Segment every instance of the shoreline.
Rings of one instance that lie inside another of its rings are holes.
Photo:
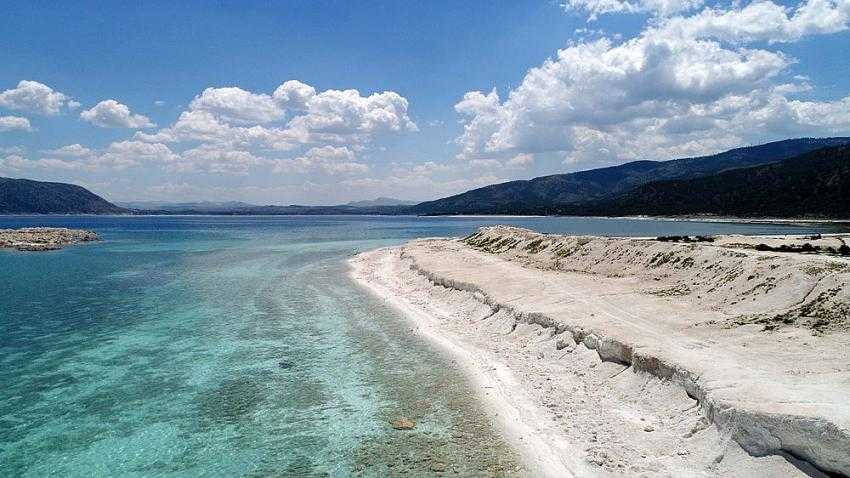
[[[481,403],[489,415],[493,417],[512,448],[519,453],[528,472],[535,476],[549,478],[568,478],[588,475],[581,461],[565,459],[574,454],[581,454],[579,450],[557,438],[551,443],[538,434],[538,428],[546,418],[535,402],[524,393],[510,369],[503,363],[490,361],[481,350],[441,329],[436,318],[424,312],[409,301],[375,281],[368,280],[368,262],[379,254],[395,250],[392,246],[362,253],[349,260],[350,276],[356,283],[399,312],[412,325],[416,327],[416,333],[451,358],[460,368],[470,381]]]
[[[654,240],[544,235],[521,229],[498,226],[485,228],[466,239],[421,239],[401,246],[363,253],[350,260],[352,278],[404,314],[423,338],[454,358],[468,374],[472,385],[509,440],[537,476],[574,476],[658,474],[716,476],[825,476],[821,470],[847,474],[847,415],[843,407],[850,356],[844,349],[850,325],[842,312],[848,299],[843,293],[850,261],[833,253],[841,238],[823,236],[818,254],[763,253],[740,236],[719,236],[716,243],[678,244]],[[770,244],[799,241],[800,237],[778,236]],[[801,310],[798,298],[812,303]]]

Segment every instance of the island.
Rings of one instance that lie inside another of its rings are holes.
[[[533,476],[594,476],[600,474],[686,476],[815,476],[850,475],[850,418],[846,400],[850,393],[850,249],[841,235],[749,237],[745,236],[622,238],[554,235],[495,225],[461,239],[420,239],[402,246],[361,253],[350,260],[352,278],[401,311],[411,323],[413,331],[449,354],[466,371],[492,418],[521,453]]]
[[[68,245],[99,240],[99,236],[92,231],[64,228],[38,227],[10,229],[0,229],[0,249],[5,248],[16,249],[20,251],[44,251],[60,249]]]

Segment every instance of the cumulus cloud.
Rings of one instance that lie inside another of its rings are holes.
[[[137,140],[158,142],[184,142],[195,141],[224,144],[242,148],[258,147],[286,151],[305,145],[320,145],[325,144],[350,145],[367,143],[379,134],[416,130],[416,124],[408,117],[408,101],[393,91],[363,96],[356,90],[328,90],[317,93],[313,87],[295,80],[290,80],[282,84],[270,95],[254,93],[238,88],[209,88],[196,98],[173,125],[153,133],[137,133]],[[288,119],[284,124],[272,125],[267,124],[284,119],[286,115]]]
[[[327,146],[310,148],[303,156],[292,159],[280,159],[273,161],[275,173],[304,173],[319,170],[331,175],[351,173],[360,173],[368,171],[368,165],[354,161],[356,157],[354,152],[345,147],[337,147]]]
[[[850,97],[831,101],[811,102],[793,97],[810,87],[805,81],[790,83],[779,81],[795,60],[780,51],[746,47],[753,40],[792,41],[802,35],[835,31],[846,27],[845,4],[849,1],[810,0],[792,11],[766,2],[728,11],[706,10],[697,15],[654,22],[636,37],[619,43],[607,38],[573,44],[557,52],[557,56],[528,71],[522,82],[502,99],[497,91],[467,93],[454,107],[464,121],[464,131],[458,139],[460,159],[509,159],[523,154],[558,153],[568,162],[594,161],[600,164],[636,158],[656,159],[713,152],[763,138],[808,134],[842,133],[850,131]],[[811,14],[817,8],[824,16]]]
[[[589,14],[589,20],[596,20],[600,15],[616,13],[648,13],[660,16],[665,16],[688,11],[698,8],[703,5],[703,0],[636,0],[632,1],[626,0],[566,0],[561,3],[562,7],[567,10],[583,11]]]
[[[62,157],[87,157],[93,154],[92,150],[77,143],[69,145],[66,145],[59,148],[43,151],[44,154]]]
[[[50,116],[59,114],[63,106],[69,103],[70,98],[64,94],[54,90],[48,86],[38,82],[29,80],[23,80],[18,83],[16,88],[6,90],[0,93],[0,107],[18,111]]]
[[[725,10],[716,8],[704,10],[694,16],[673,18],[665,22],[661,28],[666,33],[688,38],[714,38],[724,41],[747,42],[759,41],[778,42],[792,42],[811,35],[836,33],[847,29],[850,22],[850,0],[807,0],[794,9],[768,1],[757,1],[740,8]]]
[[[524,154],[519,154],[509,159],[506,163],[507,166],[512,168],[523,169],[529,167],[534,164],[535,159],[533,154],[522,153]]]
[[[164,144],[156,143],[150,143],[130,140],[111,143],[99,157],[100,161],[108,163],[133,165],[145,162],[150,162],[167,163],[177,161],[180,157]]]
[[[147,164],[161,164],[167,166],[180,160],[180,156],[169,149],[166,145],[136,141],[121,141],[112,143],[102,150],[93,150],[79,144],[73,144],[54,149],[42,151],[42,156],[35,159],[30,159],[18,154],[13,162],[15,169],[78,170],[91,172],[123,170]]]
[[[21,169],[25,167],[29,162],[22,156],[18,154],[10,154],[0,159],[0,169],[11,171],[16,171]]]
[[[210,173],[233,174],[246,174],[252,167],[270,163],[265,159],[249,152],[230,149],[224,149],[211,145],[201,145],[201,146],[187,150],[180,154],[180,159],[170,169],[177,171],[204,171]]]
[[[297,80],[288,80],[279,86],[272,95],[275,101],[283,108],[291,110],[306,110],[307,102],[316,95],[316,91],[314,87],[301,82]]]
[[[155,127],[155,124],[148,118],[139,114],[133,114],[127,106],[111,99],[100,102],[89,110],[81,111],[80,118],[97,126],[107,128],[127,128],[135,129]]]
[[[237,87],[227,87],[223,88],[207,88],[190,103],[190,111],[206,111],[218,117],[227,122],[255,124],[260,123],[266,123],[278,120],[283,116],[284,111],[269,95],[252,93]]]
[[[11,116],[0,116],[0,132],[11,131],[15,130],[24,131],[31,131],[31,125],[28,119],[23,117]]]

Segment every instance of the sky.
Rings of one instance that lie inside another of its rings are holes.
[[[805,0],[801,2],[680,0],[364,1],[293,0],[282,2],[13,2],[5,6],[0,28],[0,176],[76,183],[114,201],[243,201],[259,204],[335,204],[384,196],[415,200],[433,199],[493,183],[620,164],[635,159],[659,160],[700,155],[789,137],[850,135],[850,0]]]

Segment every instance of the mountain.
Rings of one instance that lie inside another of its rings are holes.
[[[385,197],[378,197],[377,199],[371,200],[353,201],[346,204],[348,206],[360,208],[365,207],[395,206],[409,206],[418,204],[418,202]]]
[[[326,206],[284,205],[249,205],[241,207],[224,207],[170,208],[166,205],[165,207],[155,207],[151,209],[133,209],[132,214],[157,215],[295,215],[388,215],[409,214],[405,211],[410,206],[389,206],[357,207],[348,205]]]
[[[708,176],[685,180],[669,180],[650,182],[617,197],[581,207],[587,215],[696,215],[705,214],[747,217],[850,217],[850,145],[821,149],[779,162],[760,166],[731,170]]]
[[[252,204],[236,201],[216,202],[212,201],[182,202],[178,203],[162,201],[136,201],[132,202],[119,202],[115,204],[125,208],[139,210],[151,210],[176,212],[191,211],[227,211],[247,208],[258,207]]]
[[[80,186],[64,183],[33,181],[35,180],[4,178],[0,177],[0,214],[120,214],[128,211],[109,202],[97,195]]]
[[[515,181],[487,186],[449,197],[421,203],[409,209],[409,213],[424,215],[464,214],[549,214],[563,210],[577,211],[576,205],[615,197],[649,182],[664,180],[689,179],[718,173],[726,170],[761,165],[783,160],[821,148],[849,144],[850,138],[802,138],[774,142],[756,146],[740,148],[709,156],[662,161],[635,161],[616,166],[565,174],[550,175],[529,180]]]

